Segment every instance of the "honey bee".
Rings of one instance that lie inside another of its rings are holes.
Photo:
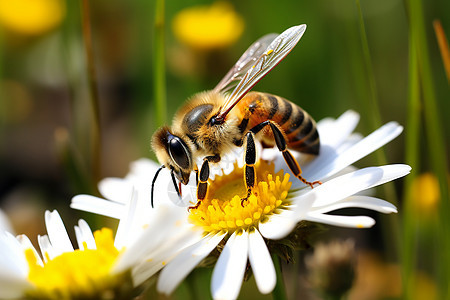
[[[207,195],[210,163],[218,163],[221,159],[221,155],[235,147],[244,147],[244,171],[247,196],[242,199],[243,206],[256,183],[255,167],[256,159],[255,139],[268,146],[277,146],[293,174],[304,183],[312,187],[320,181],[309,182],[301,176],[301,168],[288,149],[315,155],[319,154],[320,140],[315,121],[308,113],[295,104],[281,97],[261,92],[249,92],[254,85],[280,62],[296,46],[306,29],[306,24],[289,28],[279,35],[269,34],[259,39],[250,46],[226,75],[213,90],[196,94],[175,114],[172,127],[164,126],[158,129],[152,137],[152,146],[159,161],[162,165],[153,178],[151,202],[153,207],[153,192],[156,179],[160,171],[165,167],[170,170],[173,183],[178,194],[181,198],[181,183],[187,185],[192,170],[197,173],[197,204],[189,209],[195,209]],[[204,159],[199,172],[195,163],[199,157]]]

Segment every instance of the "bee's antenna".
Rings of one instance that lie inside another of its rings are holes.
[[[156,172],[154,177],[152,181],[151,190],[151,204],[152,208],[154,207],[153,202],[154,189],[154,185],[159,174],[162,169],[165,168],[165,165],[162,165]]]
[[[181,186],[180,184],[180,189],[178,188],[175,177],[172,169],[171,174],[172,180],[176,191],[179,198],[183,197],[181,195]]]

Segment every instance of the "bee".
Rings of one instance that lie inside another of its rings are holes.
[[[253,86],[282,60],[296,46],[306,29],[306,25],[299,25],[290,28],[280,34],[268,34],[259,39],[250,46],[226,75],[213,90],[196,94],[174,115],[172,127],[164,126],[158,129],[152,137],[152,146],[161,165],[152,181],[151,198],[152,207],[154,184],[159,173],[164,167],[171,171],[172,180],[179,197],[181,197],[181,184],[187,185],[190,175],[194,170],[197,174],[197,204],[188,208],[195,209],[207,195],[210,163],[220,163],[221,155],[235,147],[244,147],[244,172],[247,197],[242,198],[241,205],[245,203],[256,183],[256,175],[255,171],[256,155],[255,139],[267,146],[277,146],[293,174],[300,180],[313,188],[319,181],[309,182],[301,176],[302,171],[298,163],[288,149],[315,155],[319,154],[320,140],[314,119],[305,111],[295,104],[279,96],[260,92],[250,92]],[[203,157],[203,162],[199,172],[195,162]]]

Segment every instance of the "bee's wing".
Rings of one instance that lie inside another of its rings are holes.
[[[248,48],[224,77],[218,84],[214,89],[214,91],[219,92],[226,93],[232,90],[254,64],[257,60],[264,52],[270,44],[278,35],[278,34],[273,33],[265,35],[256,41]]]
[[[223,120],[228,113],[245,95],[251,88],[271,70],[294,48],[302,36],[306,29],[306,25],[303,24],[289,28],[275,38],[264,51],[257,50],[261,55],[256,60],[252,59],[248,60],[248,63],[255,61],[254,63],[241,78],[241,79],[232,92],[226,96],[226,101],[216,117]],[[233,78],[233,75],[227,75],[226,78]],[[250,50],[254,46],[252,45],[246,52]],[[246,55],[244,54],[240,60]]]

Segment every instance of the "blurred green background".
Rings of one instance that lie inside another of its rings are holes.
[[[402,288],[413,290],[419,281],[430,296],[444,297],[449,264],[441,261],[441,251],[449,250],[448,223],[444,219],[449,216],[447,175],[450,128],[450,103],[449,83],[433,25],[433,20],[439,20],[446,35],[450,36],[450,1],[361,0],[361,16],[357,2],[352,0],[279,1],[255,0],[226,2],[227,11],[244,22],[223,30],[224,37],[234,33],[237,39],[214,46],[196,46],[180,39],[172,20],[183,10],[198,5],[213,5],[212,1],[174,0],[165,2],[163,35],[165,63],[166,114],[155,113],[155,61],[161,62],[156,53],[158,36],[155,30],[156,1],[133,0],[127,1],[109,0],[85,1],[89,6],[89,16],[81,1],[41,0],[33,2],[0,0],[0,208],[7,213],[17,233],[25,233],[32,237],[43,232],[43,210],[58,208],[69,226],[81,215],[68,209],[71,197],[79,193],[96,193],[96,181],[106,176],[125,176],[130,162],[141,157],[156,158],[150,148],[151,135],[164,119],[168,124],[176,109],[190,96],[197,92],[213,88],[250,44],[264,34],[282,31],[294,25],[308,24],[307,31],[293,52],[253,89],[283,96],[298,104],[318,120],[327,117],[335,118],[350,108],[362,114],[358,131],[366,135],[382,124],[394,120],[405,126],[405,133],[378,152],[357,163],[359,167],[388,163],[410,163],[414,171],[405,187],[401,180],[394,186],[379,190],[380,195],[399,206],[399,215],[381,217],[377,226],[371,231],[348,231],[333,229],[327,234],[332,237],[356,237],[358,249],[370,250],[369,268],[374,274],[373,285],[380,284],[379,290],[368,293],[364,299],[400,298]],[[184,30],[189,31],[201,18],[195,17],[187,21]],[[90,28],[92,47],[86,47],[86,28]],[[390,273],[392,287],[380,277]],[[430,175],[430,180],[418,176],[423,173]]]

